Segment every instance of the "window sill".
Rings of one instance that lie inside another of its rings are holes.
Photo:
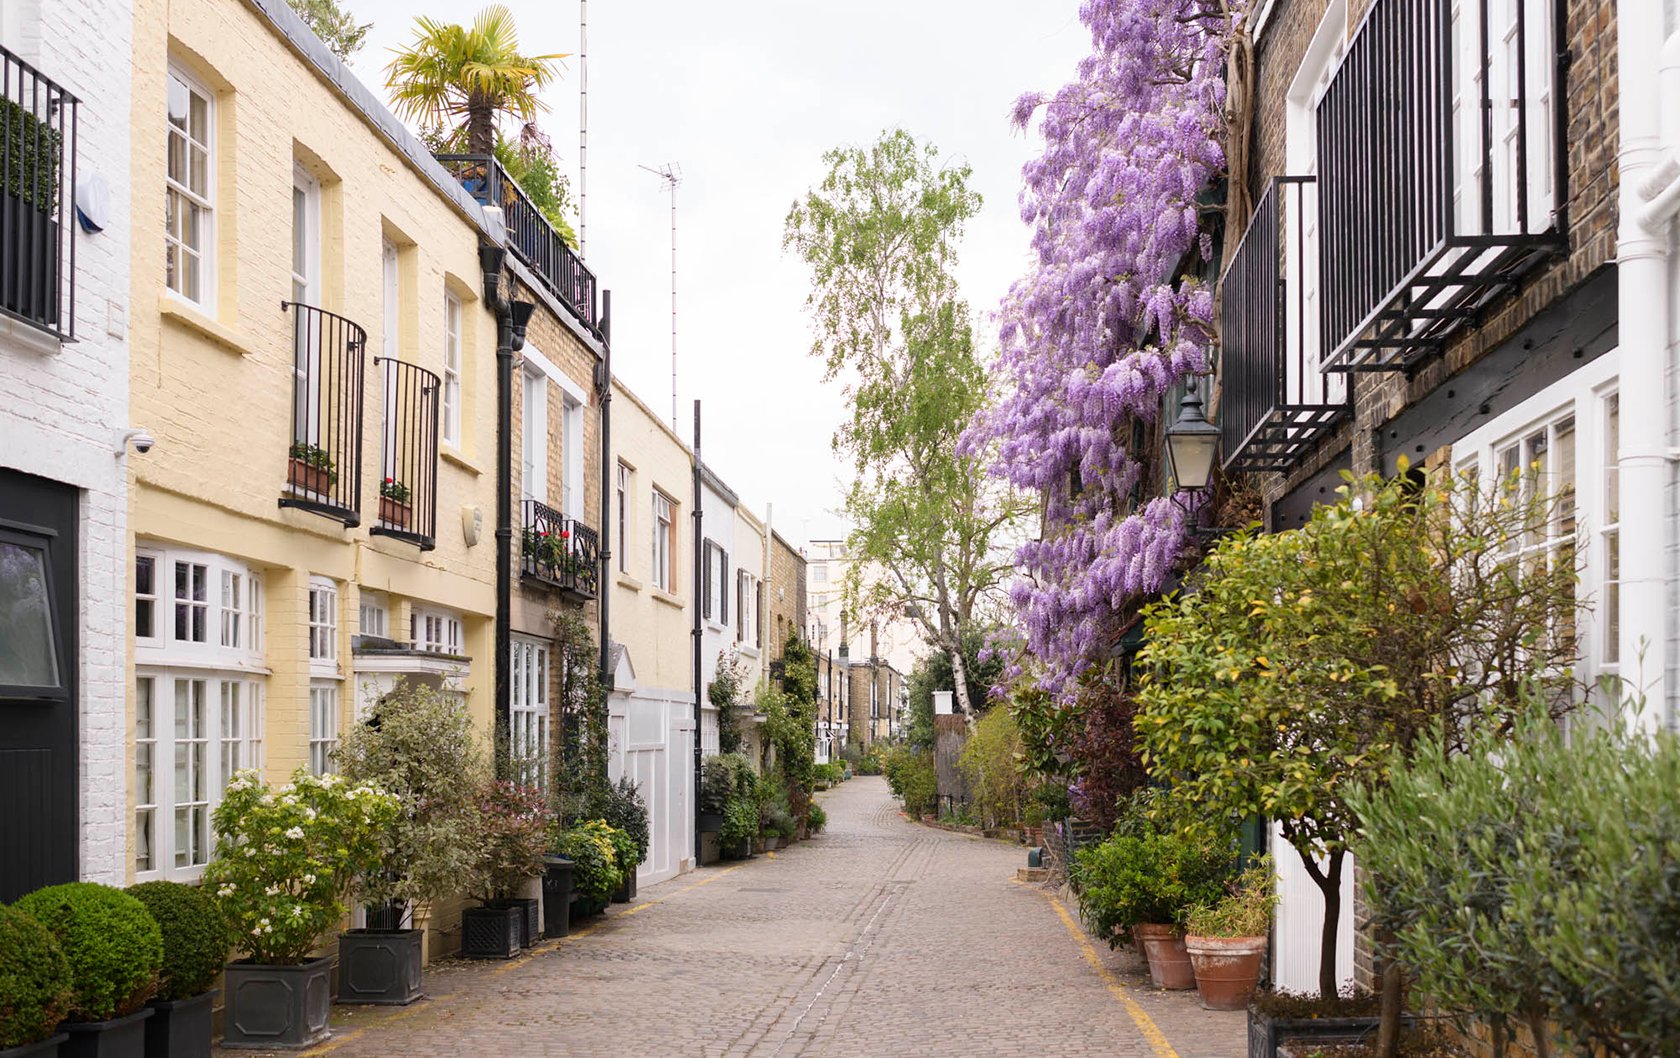
[[[739,651],[743,656],[751,658],[756,658],[760,657],[760,650],[756,647],[742,643],[738,647]]]
[[[481,476],[483,471],[480,466],[463,455],[458,449],[445,445],[440,445],[439,452],[440,458],[445,462],[458,467],[475,476]]]
[[[616,584],[632,591],[640,592],[643,588],[642,582],[622,572],[616,573]]]
[[[653,598],[658,601],[679,610],[684,609],[684,604],[680,597],[656,587],[651,592]]]
[[[235,353],[244,356],[252,355],[251,345],[247,338],[177,296],[166,292],[160,298],[159,313],[165,321],[194,332]]]

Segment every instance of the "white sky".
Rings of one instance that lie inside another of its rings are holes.
[[[1089,45],[1073,0],[859,0],[843,5],[764,0],[701,3],[686,0],[598,0],[589,6],[589,163],[586,261],[614,296],[614,369],[652,408],[668,416],[670,408],[670,284],[669,199],[659,179],[637,167],[676,161],[684,174],[678,197],[678,389],[682,437],[691,437],[692,399],[703,400],[705,461],[758,512],[773,502],[775,526],[793,543],[843,535],[841,467],[828,441],[844,410],[838,386],[823,386],[803,313],[808,281],[801,263],[781,253],[782,224],[790,204],[822,177],[821,152],[843,143],[867,143],[894,124],[970,163],[985,204],[962,246],[961,278],[984,349],[996,345],[990,315],[1028,257],[1027,230],[1017,217],[1020,170],[1038,142],[1011,130],[1008,110],[1022,90],[1055,88],[1068,79]],[[578,157],[579,0],[507,0],[518,20],[524,52],[573,52],[541,122],[575,180]],[[414,15],[468,21],[479,5],[441,0],[345,0],[354,16],[375,26],[352,65],[380,93],[390,48],[409,39]]]

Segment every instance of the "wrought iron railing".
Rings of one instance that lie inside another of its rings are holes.
[[[294,324],[293,408],[287,479],[279,501],[281,506],[299,508],[339,520],[351,528],[360,524],[364,357],[367,339],[364,329],[352,321],[316,307],[294,302],[282,302],[282,309],[292,311]]]
[[[74,199],[76,182],[77,98],[5,49],[0,47],[0,314],[31,324],[65,341],[75,340],[75,278]]]
[[[588,598],[596,598],[599,592],[599,538],[596,531],[578,520],[569,518],[541,501],[527,498],[523,506],[521,553],[521,571],[525,575]]]
[[[1331,371],[1399,370],[1438,350],[1530,270],[1562,247],[1567,185],[1564,159],[1566,50],[1557,46],[1561,5],[1552,0],[1462,0],[1455,20],[1453,0],[1376,0],[1317,109],[1317,147],[1321,204],[1322,333]]]
[[[373,359],[382,369],[384,420],[382,439],[382,470],[379,488],[379,513],[370,533],[398,538],[418,545],[424,551],[435,547],[439,424],[441,382],[436,374],[412,364],[382,356]]]
[[[1222,281],[1220,303],[1221,393],[1218,411],[1226,470],[1268,471],[1289,469],[1348,412],[1346,378],[1321,370],[1316,306],[1317,280],[1311,224],[1316,217],[1316,183],[1313,177],[1278,177],[1262,194]]]
[[[530,268],[549,292],[561,300],[583,324],[593,330],[598,327],[597,279],[520,187],[492,156],[469,154],[439,154],[436,159],[482,204],[502,207],[505,216],[509,251]]]

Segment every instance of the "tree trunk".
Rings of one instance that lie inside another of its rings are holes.
[[[1404,973],[1397,961],[1390,959],[1385,962],[1381,977],[1380,988],[1381,997],[1380,1010],[1380,1021],[1376,1050],[1377,1058],[1398,1058],[1401,1019],[1403,1013]]]
[[[1329,855],[1328,868],[1321,868],[1313,854],[1297,845],[1296,849],[1309,875],[1321,891],[1325,909],[1321,936],[1319,974],[1319,989],[1321,998],[1328,1001],[1336,997],[1338,990],[1336,967],[1337,942],[1341,909],[1340,885],[1346,850],[1335,848]]]
[[[472,154],[489,155],[493,154],[495,143],[495,135],[494,108],[486,102],[475,101],[470,107],[467,119],[467,151]]]
[[[960,631],[957,637],[958,646],[950,651],[955,686],[954,691],[957,704],[963,713],[973,722],[973,717],[967,684],[968,675],[966,669],[966,664],[960,644]]]

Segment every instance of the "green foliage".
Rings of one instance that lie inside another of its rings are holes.
[[[576,234],[565,214],[571,207],[569,178],[562,168],[547,139],[531,124],[527,124],[516,141],[497,136],[494,154],[507,176],[518,184],[532,204],[561,236],[569,247],[577,249]]]
[[[474,897],[487,902],[514,898],[526,882],[542,873],[544,854],[553,817],[539,790],[503,780],[486,780],[480,782],[474,791],[476,828],[469,844],[472,862],[467,878],[467,889]]]
[[[1566,683],[1575,643],[1569,634],[1576,606],[1573,563],[1512,562],[1510,549],[1562,516],[1557,501],[1514,477],[1485,494],[1474,479],[1440,476],[1423,480],[1350,479],[1339,503],[1318,507],[1305,528],[1276,534],[1237,533],[1220,539],[1185,592],[1147,607],[1136,728],[1148,769],[1216,816],[1274,818],[1327,898],[1326,935],[1334,928],[1340,867],[1358,819],[1344,797],[1350,787],[1380,783],[1395,751],[1404,755],[1433,724],[1461,736],[1521,712],[1521,688],[1534,673],[1554,681],[1548,699],[1559,713],[1575,700]],[[1335,993],[1333,966],[1321,966],[1321,992]]]
[[[605,787],[595,795],[591,802],[592,814],[626,836],[630,842],[632,866],[645,861],[649,847],[649,814],[645,803],[635,783],[627,777],[621,777],[617,784]]]
[[[594,799],[609,788],[609,721],[608,696],[599,674],[600,655],[594,631],[579,616],[562,611],[553,615],[556,656],[560,681],[557,711],[559,753],[548,787],[553,811],[568,825],[591,818],[596,814],[590,809]],[[533,783],[535,766],[530,764],[511,773],[527,784]]]
[[[1263,857],[1243,871],[1228,884],[1226,893],[1217,902],[1195,905],[1185,915],[1186,933],[1197,936],[1220,938],[1237,938],[1264,937],[1268,934],[1273,912],[1277,904],[1276,877],[1268,857]]]
[[[719,836],[719,847],[725,854],[736,856],[743,855],[759,832],[760,816],[757,801],[738,795],[729,801],[723,814],[723,824]]]
[[[819,783],[826,783],[832,786],[844,780],[845,769],[842,764],[833,761],[816,765],[814,771],[814,780]]]
[[[955,689],[955,678],[950,652],[936,649],[927,653],[917,660],[907,680],[909,718],[905,728],[905,741],[916,748],[934,749],[934,691]],[[1003,679],[1005,659],[1001,651],[982,659],[991,629],[974,627],[965,630],[962,636],[962,649],[969,701],[982,709],[986,707],[992,687]]]
[[[305,961],[324,936],[339,925],[348,911],[344,903],[355,882],[377,870],[387,850],[384,840],[394,826],[400,807],[396,798],[376,788],[348,783],[338,775],[313,776],[301,766],[287,785],[272,790],[255,770],[236,773],[211,819],[217,846],[201,883],[217,897],[224,917],[244,950],[260,965],[293,964]]]
[[[1013,716],[1008,709],[994,709],[981,716],[959,758],[959,766],[968,780],[973,800],[973,808],[984,826],[1004,826],[1019,823],[1032,791],[1020,770],[1021,738]]]
[[[18,197],[43,213],[50,213],[57,206],[62,155],[62,133],[36,117],[29,109],[10,99],[0,99],[0,153],[4,154],[5,168],[0,174],[6,194]]]
[[[702,775],[699,799],[701,812],[723,814],[735,792],[736,761],[750,769],[750,765],[737,754],[726,755],[718,754],[705,758],[702,764]]]
[[[817,688],[815,656],[796,630],[791,630],[783,646],[783,673],[779,687],[760,695],[759,708],[766,718],[764,730],[765,740],[774,750],[775,764],[784,781],[792,811],[797,815],[804,811],[817,780],[816,749]]]
[[[335,0],[287,0],[291,7],[335,56],[346,62],[362,47],[366,36],[372,27],[372,23],[357,24],[349,12]]]
[[[963,227],[980,210],[981,197],[970,189],[968,165],[937,166],[938,150],[895,128],[867,147],[839,147],[823,155],[828,170],[821,183],[792,205],[785,223],[784,248],[795,251],[811,271],[811,290],[805,303],[815,332],[811,353],[824,361],[827,381],[844,378],[850,414],[833,437],[835,451],[853,462],[854,472],[844,511],[854,528],[846,544],[852,562],[845,586],[847,608],[863,620],[880,617],[913,619],[938,651],[961,653],[963,634],[977,626],[978,609],[997,596],[1013,565],[1004,536],[1027,511],[1022,500],[985,472],[983,456],[959,445],[962,432],[991,398],[986,366],[975,350],[968,306],[960,296],[954,272]],[[958,700],[968,707],[967,682],[959,681]]]
[[[903,803],[906,811],[914,817],[935,812],[938,805],[937,776],[932,753],[905,749],[888,758],[886,772],[890,786]]]
[[[828,821],[827,813],[820,805],[813,802],[809,808],[807,816],[807,823],[809,830],[813,833],[820,832],[825,828]]]
[[[72,993],[68,1020],[93,1022],[124,1016],[140,1009],[156,992],[164,958],[163,937],[159,926],[141,901],[119,889],[91,882],[75,882],[47,887],[25,895],[14,904],[15,909],[35,919],[55,937],[67,963]]]
[[[334,460],[331,455],[325,448],[305,442],[294,442],[289,449],[289,458],[303,463],[310,468],[326,471],[329,484],[335,484],[338,477]]]
[[[233,939],[214,900],[201,887],[166,881],[153,881],[134,886],[125,891],[142,903],[160,927],[163,949],[163,959],[157,999],[178,1000],[193,997],[209,990],[225,964]]]
[[[485,761],[463,702],[422,684],[401,682],[344,736],[335,761],[348,782],[380,788],[398,799],[399,809],[384,839],[386,849],[377,867],[357,882],[358,896],[370,904],[434,902],[458,893],[469,885],[479,827],[475,792],[487,777]]]
[[[53,932],[21,908],[0,904],[0,1049],[18,1047],[47,1038],[71,1010],[74,996],[70,966]]]
[[[743,734],[740,729],[740,713],[744,700],[745,670],[738,653],[731,648],[720,653],[713,680],[707,687],[708,702],[716,709],[720,752],[727,755],[740,753],[744,744]]]
[[[634,876],[640,861],[640,854],[633,836],[611,825],[604,820],[596,820],[586,824],[585,827],[598,827],[612,846],[615,875],[615,889],[625,886]]]
[[[1083,846],[1076,853],[1069,877],[1078,894],[1083,918],[1091,930],[1115,947],[1130,940],[1131,927],[1141,924],[1181,924],[1192,907],[1219,902],[1236,860],[1235,843],[1212,840],[1206,836],[1138,820],[1099,843]]]
[[[1670,1054],[1680,1031],[1680,860],[1680,743],[1673,734],[1630,733],[1619,716],[1600,727],[1578,726],[1566,736],[1539,705],[1510,732],[1481,731],[1458,753],[1432,738],[1405,760],[1395,760],[1386,785],[1373,784],[1348,796],[1363,822],[1354,850],[1368,868],[1367,891],[1374,912],[1391,937],[1387,952],[1409,971],[1419,988],[1448,1009],[1467,1010],[1496,1023],[1516,1020],[1543,1034],[1555,1023],[1567,1045],[1614,1055]]]
[[[883,773],[883,754],[886,750],[872,745],[868,746],[855,743],[849,743],[841,749],[841,757],[843,762],[850,765],[856,775],[874,775]]]
[[[614,846],[606,827],[594,825],[600,821],[591,822],[557,829],[551,842],[552,851],[573,860],[573,889],[582,903],[605,903],[619,884]]]

